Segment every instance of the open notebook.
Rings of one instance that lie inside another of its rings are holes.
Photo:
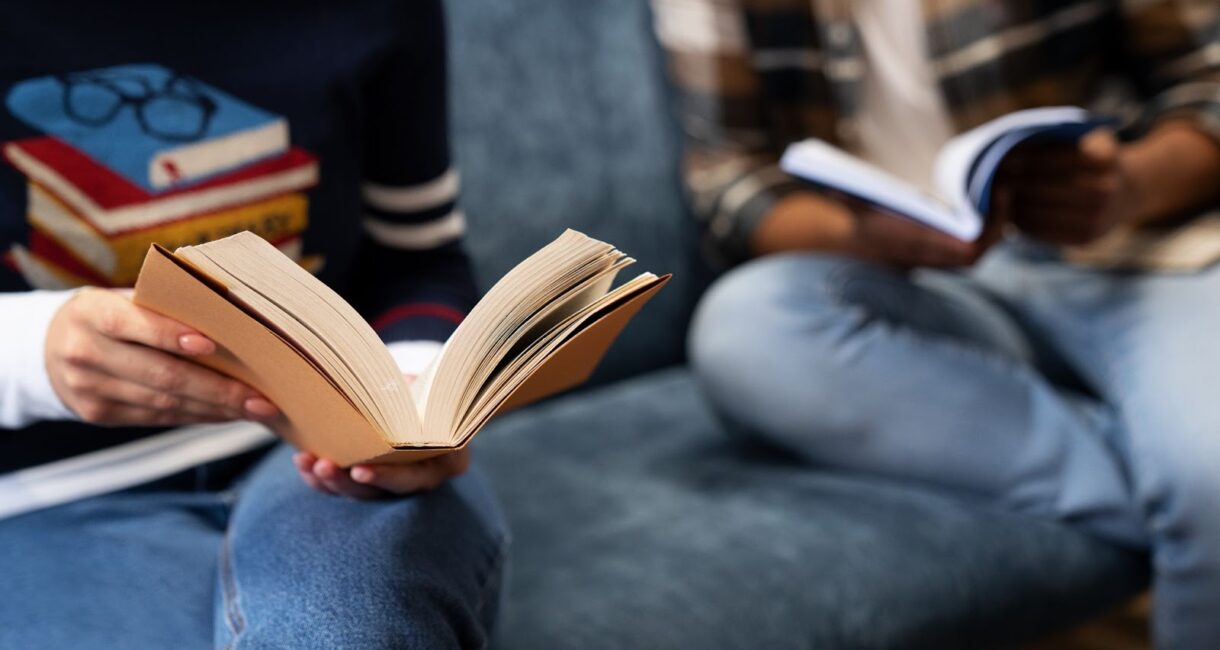
[[[570,230],[511,270],[484,296],[450,338],[432,365],[409,386],[376,333],[340,296],[259,237],[246,233],[172,252],[156,245],[149,251],[136,286],[136,303],[192,326],[217,342],[219,350],[198,361],[254,386],[280,407],[284,416],[277,431],[295,445],[345,465],[363,462],[411,462],[463,447],[492,416],[577,385],[587,379],[622,328],[669,279],[646,272],[611,290],[617,273],[634,261],[610,245]]]
[[[1047,107],[1017,111],[985,123],[955,137],[942,147],[930,172],[935,194],[929,194],[918,187],[821,140],[811,139],[792,144],[786,150],[780,162],[783,171],[819,186],[836,190],[904,217],[913,219],[962,240],[973,241],[981,234],[990,207],[992,183],[1005,156],[1020,144],[1031,142],[1072,143],[1099,126],[1112,124],[1111,120],[1092,117],[1085,110],[1074,107]]]

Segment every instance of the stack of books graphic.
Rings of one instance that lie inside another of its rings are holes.
[[[171,249],[197,244],[249,229],[299,260],[300,238],[308,222],[306,190],[318,181],[318,164],[313,156],[289,144],[287,121],[195,80],[183,78],[158,65],[132,65],[67,76],[44,77],[17,84],[7,98],[8,108],[17,116],[47,135],[4,144],[3,157],[27,178],[29,246],[13,246],[6,257],[35,287],[130,286],[137,277],[145,252],[154,241]]]

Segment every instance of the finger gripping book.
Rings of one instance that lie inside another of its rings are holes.
[[[670,279],[645,272],[611,290],[618,272],[635,261],[610,245],[570,230],[516,266],[489,290],[448,340],[433,363],[411,385],[406,382],[383,343],[364,319],[341,297],[258,236],[246,232],[209,243],[170,251],[155,244],[149,251],[136,284],[135,303],[193,327],[217,343],[217,353],[197,359],[200,363],[243,381],[262,392],[282,410],[275,431],[296,446],[346,466],[363,462],[394,463],[413,462],[463,448],[491,417],[583,383],[628,322]]]

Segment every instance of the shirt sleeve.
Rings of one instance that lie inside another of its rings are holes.
[[[1154,0],[1147,2],[1124,3],[1124,49],[1133,80],[1143,93],[1151,99],[1147,105],[1144,123],[1149,126],[1168,119],[1187,119],[1220,142],[1220,6],[1213,0]]]
[[[62,402],[52,387],[44,361],[45,343],[49,326],[56,312],[72,295],[72,291],[32,291],[0,294],[0,331],[5,341],[0,348],[0,428],[19,428],[41,420],[57,420],[76,419],[75,415]]]
[[[753,66],[745,16],[737,0],[652,0],[655,29],[667,56],[671,78],[677,93],[681,123],[687,139],[682,169],[693,210],[714,250],[728,263],[750,257],[750,243],[757,226],[780,198],[801,188],[800,183],[780,170],[777,163],[785,143],[776,142],[768,125],[765,103],[758,74]]]
[[[421,375],[439,354],[443,346],[440,342],[424,340],[416,341],[400,341],[391,343],[387,346],[400,371],[405,374],[417,376]]]
[[[365,110],[363,204],[363,241],[349,296],[387,342],[410,340],[445,341],[473,304],[477,295],[470,267],[461,242],[466,223],[458,202],[460,177],[451,160],[448,135],[445,30],[441,0],[417,0],[396,4],[400,30],[375,71],[368,79],[364,90]]]

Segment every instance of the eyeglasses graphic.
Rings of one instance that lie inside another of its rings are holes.
[[[218,106],[191,78],[176,74],[165,79],[159,87],[144,76],[136,74],[111,75],[87,72],[56,76],[64,88],[62,98],[64,111],[70,118],[80,123],[96,127],[105,125],[115,119],[125,107],[130,106],[141,129],[147,134],[158,139],[177,142],[196,140],[205,134]]]

